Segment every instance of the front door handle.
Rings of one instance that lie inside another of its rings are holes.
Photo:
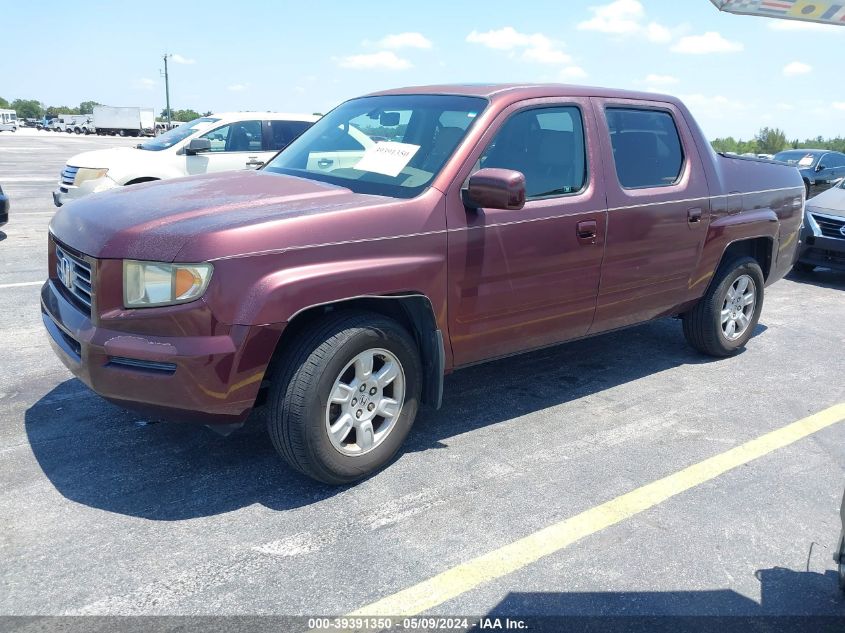
[[[319,159],[317,162],[318,167],[325,169],[332,165],[334,161],[331,159],[322,158],[324,159]]]
[[[265,164],[264,161],[259,160],[257,156],[249,156],[247,162],[245,163],[247,167],[255,167],[257,168],[262,166]]]
[[[596,244],[597,238],[597,222],[594,220],[585,220],[577,222],[576,229],[577,237],[580,243],[585,244]]]
[[[699,223],[702,218],[702,208],[692,208],[688,210],[688,221],[690,224]]]

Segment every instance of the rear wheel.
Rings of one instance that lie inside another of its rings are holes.
[[[683,331],[688,342],[700,352],[717,357],[726,357],[736,354],[752,336],[762,309],[764,290],[764,281],[761,269],[757,261],[750,257],[740,257],[720,266],[706,294],[693,309],[683,315]]]
[[[281,455],[297,470],[317,480],[334,485],[346,484],[370,475],[390,462],[408,434],[417,412],[421,388],[421,363],[414,339],[398,322],[377,314],[357,311],[332,314],[298,337],[295,345],[277,362],[268,399],[268,428],[273,444]]]

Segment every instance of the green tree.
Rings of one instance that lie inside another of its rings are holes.
[[[184,109],[182,110],[171,110],[171,119],[174,121],[188,122],[194,119],[202,117],[198,112],[191,109]],[[167,120],[167,110],[162,110],[160,118],[165,121]]]
[[[84,101],[79,104],[78,113],[81,114],[93,114],[93,110],[94,106],[103,105],[96,101]]]
[[[39,118],[43,116],[44,112],[41,103],[36,100],[15,99],[11,104],[11,109],[15,110],[19,119],[34,118]]]
[[[757,152],[774,154],[783,150],[789,145],[785,134],[780,128],[775,128],[763,127],[755,137],[757,148]]]
[[[0,108],[5,109],[9,109],[9,102],[5,99],[1,97],[0,98]]]
[[[46,108],[45,114],[49,117],[56,116],[62,114],[80,114],[79,109],[66,106],[50,106]]]

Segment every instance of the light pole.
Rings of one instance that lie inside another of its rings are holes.
[[[169,130],[171,121],[171,114],[169,94],[169,86],[168,63],[168,58],[173,56],[170,54],[165,53],[163,56],[164,66],[164,72],[166,95],[166,116]]]

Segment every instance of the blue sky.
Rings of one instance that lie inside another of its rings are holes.
[[[18,1],[4,6],[0,97],[34,98],[46,103],[74,105],[90,98],[107,104],[164,107],[161,53],[171,51],[171,107],[201,110],[262,110],[324,112],[344,99],[387,87],[444,82],[562,82],[653,90],[678,95],[686,101],[709,137],[732,135],[749,139],[762,125],[782,127],[790,138],[845,135],[845,91],[840,80],[845,50],[845,27],[829,27],[719,13],[708,0],[526,1],[467,2],[434,0],[423,2],[254,2],[76,2],[37,2],[38,11]]]

